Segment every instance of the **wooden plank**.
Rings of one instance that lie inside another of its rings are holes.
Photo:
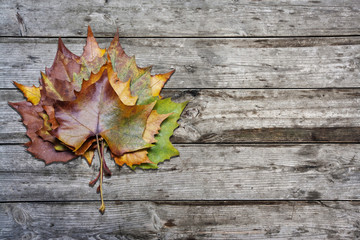
[[[145,39],[120,39],[128,55],[135,55],[140,66],[146,66],[154,63],[153,73],[164,73],[175,67],[176,72],[165,87],[172,88],[299,88],[360,87],[360,70],[359,65],[360,37],[350,37],[346,38],[293,38],[271,39],[204,39],[200,38],[180,39],[153,38]],[[57,45],[57,39],[39,38],[0,38],[0,88],[13,88],[12,80],[28,85],[37,84],[40,72],[51,65],[55,56]],[[70,38],[63,40],[69,49],[80,55],[86,40]],[[106,38],[98,38],[102,47],[108,47],[112,39]]]
[[[161,164],[158,170],[140,170],[132,171],[126,167],[120,168],[111,160],[109,155],[106,156],[107,162],[113,174],[110,179],[104,178],[104,196],[106,200],[270,200],[274,199],[289,200],[356,200],[360,198],[359,184],[360,180],[360,144],[319,144],[285,145],[197,145],[176,145],[180,152],[180,156]],[[23,201],[78,201],[99,200],[99,196],[93,188],[88,187],[88,182],[95,178],[98,172],[98,159],[94,159],[94,165],[90,168],[84,159],[78,159],[65,164],[53,164],[45,167],[43,162],[35,159],[20,146],[13,145],[7,146],[2,144],[0,151],[2,161],[0,171],[0,202]]]
[[[149,1],[138,0],[129,2],[117,1],[88,1],[84,0],[74,1],[68,0],[59,2],[55,0],[50,0],[40,4],[35,0],[20,0],[14,1],[4,0],[0,8],[1,13],[0,20],[2,27],[0,31],[0,36],[84,36],[86,32],[86,26],[91,25],[98,36],[112,36],[118,27],[121,35],[128,37],[166,36],[168,37],[199,36],[300,36],[356,35],[360,33],[359,23],[360,19],[360,5],[358,0],[300,1],[289,0],[280,2],[268,1],[253,1],[249,0],[237,1],[193,1],[181,2],[175,0]]]
[[[283,89],[255,90],[251,89],[221,90],[178,90],[163,91],[165,97],[171,97],[175,101],[181,102],[186,100],[190,100],[180,120],[180,127],[174,132],[173,142],[178,143],[230,143],[253,142],[360,142],[360,89]],[[23,97],[18,91],[10,90],[0,90],[0,111],[4,115],[0,120],[0,143],[24,143],[28,140],[25,136],[25,128],[20,120],[20,116],[8,105],[7,101],[20,101]]]
[[[233,239],[358,239],[360,232],[360,223],[359,202],[235,202],[144,202],[132,202],[112,201],[107,203],[106,213],[102,216],[98,211],[98,204],[93,202],[55,203],[0,203],[0,222],[2,228],[0,235],[1,239],[104,239]]]

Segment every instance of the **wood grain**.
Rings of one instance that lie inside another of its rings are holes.
[[[109,240],[164,239],[353,239],[360,239],[360,120],[360,2],[356,0],[340,0],[317,1],[301,0],[263,1],[243,0],[203,1],[149,0],[117,1],[113,0],[71,1],[2,0],[0,6],[0,190],[0,239],[105,239]],[[55,56],[58,36],[62,36],[66,45],[77,54],[81,54],[88,24],[92,28],[101,46],[107,48],[118,27],[122,44],[129,55],[135,55],[139,66],[144,67],[153,63],[153,74],[176,70],[162,95],[178,102],[190,100],[180,120],[181,127],[176,130],[172,139],[181,155],[160,165],[158,170],[131,170],[126,167],[120,168],[106,155],[113,177],[104,179],[104,193],[107,209],[104,215],[99,214],[100,196],[87,183],[97,176],[99,167],[98,158],[90,168],[84,159],[77,159],[65,164],[52,164],[48,166],[33,157],[19,144],[28,141],[19,115],[9,107],[7,101],[20,101],[24,97],[13,87],[12,80],[27,85],[38,84],[39,72],[50,66]]]
[[[118,27],[121,36],[132,37],[162,36],[171,37],[201,37],[217,36],[222,37],[231,36],[304,36],[355,35],[360,33],[359,23],[360,19],[359,1],[351,0],[308,1],[304,0],[298,1],[288,0],[279,2],[267,1],[253,1],[249,0],[237,1],[199,1],[193,0],[185,2],[173,0],[149,1],[136,0],[129,2],[107,0],[101,1],[88,1],[84,0],[74,1],[69,0],[63,1],[49,0],[40,4],[35,0],[20,0],[14,1],[4,0],[0,8],[1,13],[0,20],[2,27],[0,31],[0,36],[85,36],[87,25],[91,25],[98,36],[112,36]]]
[[[359,202],[291,202],[287,201],[257,202],[246,201],[226,202],[202,202],[135,202],[112,201],[106,202],[107,208],[104,216],[98,213],[98,202],[48,203],[0,203],[0,223],[2,227],[0,238],[5,239],[102,239],[110,240],[121,239],[133,240],[138,239],[256,239],[265,239],[269,238],[280,239],[358,239],[360,232],[360,223]]]
[[[173,142],[178,143],[230,143],[253,142],[360,142],[360,89],[274,89],[262,90],[257,89],[215,90],[179,90],[165,90],[163,95],[179,102],[190,100],[179,122],[181,126],[174,132]],[[22,101],[22,95],[16,90],[0,90],[0,111],[4,114],[0,121],[0,143],[24,143],[28,140],[25,136],[26,130],[21,121],[21,117],[8,105],[7,101]]]
[[[360,190],[358,186],[360,166],[360,144],[313,144],[291,145],[197,145],[176,145],[180,152],[180,157],[175,158],[160,165],[158,170],[139,170],[133,171],[126,167],[120,168],[111,160],[109,155],[106,156],[107,162],[113,174],[110,179],[104,179],[104,196],[106,200],[274,200],[356,200],[360,198]],[[0,189],[7,189],[0,192],[0,202],[25,201],[76,201],[99,200],[99,196],[93,188],[88,187],[88,182],[95,178],[98,171],[98,159],[94,159],[94,164],[90,168],[84,159],[78,159],[65,164],[52,164],[46,167],[43,162],[35,159],[21,146],[12,145],[8,146],[2,145],[0,149],[2,163],[0,167]]]
[[[360,87],[360,37],[341,37],[337,38],[306,38],[228,39],[188,38],[174,39],[170,38],[120,39],[128,55],[135,55],[138,63],[142,67],[153,64],[153,73],[163,73],[175,68],[176,72],[167,84],[165,88],[301,88]],[[0,88],[13,88],[12,80],[27,85],[38,84],[39,73],[51,65],[55,56],[57,45],[57,39],[41,38],[0,38]],[[67,38],[63,40],[70,49],[80,56],[85,43],[84,39]],[[111,42],[111,38],[97,38],[102,47],[108,47]]]

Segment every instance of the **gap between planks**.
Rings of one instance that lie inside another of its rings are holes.
[[[120,39],[251,39],[281,39],[302,38],[306,39],[315,38],[335,38],[360,37],[360,34],[347,35],[345,34],[343,35],[311,35],[305,36],[301,35],[269,36],[252,36],[246,37],[233,35],[235,36],[203,36],[205,37],[199,36],[119,36]],[[0,39],[4,38],[23,39],[37,39],[35,38],[44,39],[57,39],[60,37],[63,39],[69,39],[73,38],[78,39],[85,39],[88,37],[86,36],[39,36],[13,36],[9,35],[9,36],[3,35],[5,36],[0,36]],[[94,36],[98,39],[114,39],[110,36],[108,37],[100,36],[98,37]]]
[[[360,200],[346,199],[340,199],[336,200],[330,199],[312,200],[302,199],[288,199],[290,200],[282,199],[254,199],[224,200],[218,199],[214,200],[210,199],[198,200],[163,200],[141,199],[126,199],[122,200],[112,199],[104,199],[104,202],[110,203],[115,202],[151,202],[157,204],[175,205],[182,206],[182,205],[187,206],[225,206],[248,205],[274,205],[287,204],[292,202],[310,204],[320,204],[322,205],[327,202],[334,202],[332,203],[341,202],[349,202],[357,204],[360,204]],[[13,203],[62,203],[99,203],[99,200],[91,199],[86,199],[84,200],[46,200],[42,201],[38,200],[26,200],[4,201],[0,201],[0,204]]]

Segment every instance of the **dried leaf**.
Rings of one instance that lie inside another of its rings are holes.
[[[174,70],[164,74],[159,74],[152,76],[151,77],[151,81],[150,79],[151,84],[152,94],[154,97],[159,96],[161,99],[160,93],[163,87],[167,81],[173,74],[176,71]]]
[[[143,135],[143,139],[149,143],[154,143],[157,141],[154,136],[159,133],[158,132],[161,124],[166,118],[172,114],[173,113],[163,114],[158,114],[157,111],[153,110],[149,116],[146,123],[146,127],[144,132]],[[138,151],[126,153],[120,157],[114,156],[115,161],[118,165],[122,166],[123,164],[127,164],[129,167],[134,168],[134,165],[147,164],[156,164],[152,162],[148,158],[147,154],[147,150],[141,150],[139,151]]]
[[[55,117],[55,111],[53,106],[51,106],[43,105],[43,109],[44,109],[49,118],[49,120],[48,120],[51,125],[52,130],[53,129],[56,129],[59,125]]]
[[[17,86],[15,87],[19,88],[22,91],[24,95],[27,99],[27,101],[31,102],[33,105],[37,105],[39,102],[41,98],[40,89],[39,87],[35,87],[34,85],[31,87],[25,86],[16,82],[13,83]]]
[[[138,99],[138,97],[136,96],[132,96],[131,94],[130,87],[130,83],[131,81],[122,82],[118,79],[117,75],[113,70],[111,66],[108,66],[108,71],[109,81],[112,87],[115,91],[119,97],[122,102],[126,105],[131,106],[135,105]]]
[[[125,164],[132,168],[133,165],[146,164],[152,164],[152,163],[147,156],[147,151],[145,150],[142,150],[138,151],[129,153],[125,153],[125,154],[119,157],[115,156],[113,156],[116,163],[117,164],[121,166],[122,166]]]
[[[106,70],[102,77],[94,84],[79,93],[76,100],[71,102],[59,102],[55,104],[55,116],[59,124],[58,128],[54,130],[53,134],[59,139],[67,145],[74,147],[76,152],[88,138],[98,135],[102,136],[107,143],[110,149],[115,155],[120,156],[127,152],[130,152],[150,147],[151,145],[144,141],[142,137],[145,127],[147,119],[155,103],[146,105],[127,106],[123,104],[109,83]]]
[[[84,156],[87,161],[89,165],[91,165],[94,157],[95,149],[90,149],[84,153]]]
[[[41,73],[41,85],[45,88],[46,96],[53,99],[63,101],[68,101],[75,100],[76,98],[74,90],[80,91],[81,86],[74,84],[73,75],[79,72],[81,67],[80,63],[80,58],[74,54],[69,51],[65,46],[59,37],[57,53],[55,59],[51,68],[46,68],[45,73]]]
[[[18,111],[21,116],[22,116],[23,122],[27,128],[27,135],[32,140],[26,144],[30,148],[26,149],[38,159],[44,160],[45,164],[49,164],[55,162],[67,162],[75,158],[77,156],[70,151],[62,152],[56,151],[53,144],[49,142],[44,140],[35,133],[42,128],[43,124],[43,119],[39,115],[37,111],[39,109],[35,107],[29,102],[21,102],[17,103],[10,103],[11,106]]]
[[[153,164],[143,164],[138,167],[145,169],[157,169],[157,164],[180,154],[178,151],[171,143],[169,139],[172,135],[174,130],[179,126],[177,122],[183,110],[188,102],[178,103],[172,102],[170,98],[166,99],[162,99],[157,101],[157,103],[154,108],[158,113],[162,114],[166,114],[173,113],[161,124],[161,128],[158,135],[155,137],[156,141],[156,144],[148,150],[148,155],[149,160],[153,162]]]
[[[37,131],[36,130],[36,134],[42,138],[43,139],[50,142],[55,143],[56,139],[50,132],[53,130],[50,125],[49,118],[49,117],[46,113],[42,112],[38,114],[43,120],[43,124],[42,128]]]
[[[151,67],[145,68],[139,68],[136,64],[135,57],[130,57],[126,55],[121,46],[119,42],[119,37],[118,33],[117,33],[110,45],[108,51],[111,61],[114,72],[116,72],[119,80],[124,83],[130,80],[130,88],[132,96],[137,96],[138,98],[137,104],[142,105],[147,104],[156,100],[152,95],[151,83],[150,78],[151,80]]]
[[[114,38],[108,50],[100,48],[89,26],[87,40],[83,54],[79,57],[69,51],[59,38],[58,47],[55,59],[51,67],[45,69],[45,73],[41,73],[40,87],[29,87],[14,83],[23,93],[29,102],[10,103],[20,114],[26,127],[30,142],[26,143],[29,152],[47,164],[55,162],[66,162],[82,155],[91,166],[96,148],[98,152],[100,161],[99,175],[89,183],[93,185],[100,179],[99,191],[102,203],[100,210],[103,214],[105,207],[102,194],[102,185],[103,175],[111,176],[104,157],[105,148],[109,149],[115,163],[121,166],[125,164],[134,169],[137,165],[144,169],[157,168],[157,164],[180,153],[173,147],[169,139],[177,125],[177,121],[187,103],[175,103],[168,99],[161,99],[160,92],[166,82],[175,71],[151,76],[151,67],[141,68],[136,65],[135,58],[127,56],[120,44],[118,32]]]
[[[78,73],[74,73],[74,84],[78,90],[77,91],[81,89],[81,87],[83,80],[88,80],[90,77],[91,73],[95,73],[94,74],[98,73],[103,65],[106,64],[107,60],[106,50],[105,49],[101,49],[95,39],[92,31],[90,27],[88,27],[87,43],[86,44],[84,48],[84,52],[80,58],[81,66],[80,72]]]
[[[159,133],[157,132],[160,130],[160,126],[163,121],[169,116],[173,114],[172,112],[165,114],[157,114],[159,113],[155,110],[153,110],[149,116],[146,123],[146,127],[144,132],[143,135],[143,139],[149,143],[155,143],[156,141],[155,137],[154,136]]]
[[[92,138],[88,138],[85,142],[80,148],[73,152],[77,155],[83,155],[94,145],[92,144],[96,142],[96,138],[94,137]]]

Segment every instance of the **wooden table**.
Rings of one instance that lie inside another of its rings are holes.
[[[0,135],[0,239],[7,239],[303,239],[360,239],[360,3],[356,0],[301,1],[180,1],[172,0],[124,1],[48,0],[40,3],[34,0],[0,0],[0,59],[1,124]],[[51,66],[57,47],[57,37],[62,36],[67,47],[77,54],[81,53],[85,40],[87,25],[91,26],[101,46],[107,48],[118,27],[122,44],[129,55],[135,55],[139,66],[153,65],[153,73],[163,73],[175,68],[176,72],[166,86],[162,94],[176,101],[190,100],[172,140],[180,152],[180,156],[161,164],[158,170],[144,171],[117,167],[112,161],[108,161],[114,175],[103,183],[107,209],[104,215],[98,214],[99,196],[87,183],[97,175],[98,164],[89,167],[83,158],[64,164],[53,164],[45,167],[44,163],[33,158],[22,145],[28,140],[18,114],[6,102],[23,100],[21,93],[14,88],[12,80],[29,85],[38,84],[39,72]]]

